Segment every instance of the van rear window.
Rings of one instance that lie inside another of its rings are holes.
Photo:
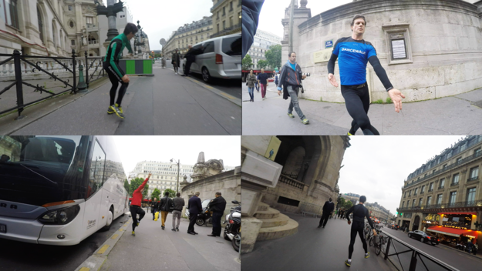
[[[242,53],[241,47],[242,43],[242,37],[240,36],[233,36],[235,37],[223,38],[222,41],[222,52],[228,55],[241,55]]]

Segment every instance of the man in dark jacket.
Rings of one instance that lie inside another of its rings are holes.
[[[244,58],[252,44],[257,30],[259,17],[264,0],[243,0],[242,3],[242,58]]]
[[[187,233],[192,235],[199,234],[194,231],[194,225],[196,221],[198,214],[202,212],[202,206],[201,201],[198,196],[201,194],[197,192],[196,191],[195,195],[190,198],[188,202],[188,208],[190,216],[190,218],[189,216],[190,221]]]
[[[326,201],[323,207],[323,213],[321,218],[319,224],[318,228],[322,227],[325,228],[325,226],[331,213],[333,212],[334,208],[334,203],[332,202],[332,198],[329,198],[329,201]]]
[[[173,206],[173,203],[171,198],[169,198],[169,192],[165,192],[163,197],[160,202],[159,207],[161,214],[161,227],[164,231],[165,227],[165,222],[171,206]]]
[[[280,75],[278,86],[278,95],[280,95],[284,85],[286,91],[283,91],[283,99],[288,99],[289,95],[291,98],[290,104],[288,110],[288,115],[291,119],[296,117],[292,114],[293,107],[300,118],[302,123],[306,125],[310,122],[305,116],[301,110],[299,106],[298,96],[299,88],[301,84],[301,80],[305,79],[307,75],[302,75],[301,67],[296,63],[296,52],[289,52],[289,60],[282,68]]]
[[[195,49],[190,45],[188,45],[189,51],[185,54],[186,62],[184,74],[180,75],[183,76],[188,76],[190,71],[190,67],[193,62],[195,62],[196,56],[197,55],[201,54],[203,51],[202,47],[200,48]]]
[[[176,75],[177,73],[178,75],[178,70],[180,63],[180,56],[177,49],[176,49],[172,56],[171,64],[172,64]]]
[[[213,212],[212,219],[213,226],[212,233],[207,236],[217,237],[215,236],[220,236],[221,232],[221,219],[224,213],[224,211],[226,207],[226,203],[225,199],[221,196],[221,192],[217,192],[215,193],[215,197],[209,204],[209,209]]]
[[[179,231],[179,228],[181,216],[181,212],[185,204],[184,198],[182,198],[180,197],[180,193],[178,192],[173,200],[174,207],[173,210],[172,215],[173,213],[172,227],[172,231]],[[177,219],[177,226],[176,223],[176,217]]]
[[[155,218],[155,214],[158,210],[158,206],[159,202],[158,203],[157,198],[154,198],[151,204],[150,203],[151,210],[153,217],[153,221]]]

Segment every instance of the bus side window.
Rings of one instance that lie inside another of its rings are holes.
[[[87,197],[89,197],[93,194],[98,190],[99,190],[103,183],[104,177],[105,161],[106,157],[105,153],[99,144],[100,143],[96,140],[92,155],[91,162],[90,170],[89,185],[87,192]]]

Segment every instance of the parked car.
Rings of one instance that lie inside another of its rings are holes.
[[[241,33],[238,33],[209,39],[194,45],[193,48],[195,51],[199,51],[202,53],[196,55],[196,60],[191,65],[190,72],[195,73],[202,74],[203,80],[208,83],[213,78],[236,79],[241,79],[241,57],[242,53],[241,49],[242,39]],[[185,70],[185,65],[186,61],[184,59],[183,70]]]
[[[416,231],[410,231],[408,234],[409,237],[412,238],[419,240],[421,242],[433,245],[434,246],[439,244],[439,239],[436,237],[425,232],[418,230],[414,230]]]

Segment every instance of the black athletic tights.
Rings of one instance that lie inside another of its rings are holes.
[[[120,77],[113,71],[111,66],[107,66],[106,70],[108,74],[110,80],[112,84],[112,86],[110,90],[110,105],[114,105],[115,98],[117,90],[119,83],[121,83],[121,87],[120,87],[118,96],[117,97],[117,102],[116,102],[120,107],[123,98],[126,92],[127,86],[128,88],[129,83],[124,83]]]
[[[369,99],[368,85],[365,84],[365,86],[361,88],[354,88],[351,86],[347,86],[341,85],[342,94],[345,100],[345,104],[349,114],[353,119],[350,130],[350,134],[354,135],[357,129],[360,127],[365,135],[379,135],[379,132],[371,125],[367,114],[369,109],[370,104]]]
[[[366,254],[367,252],[367,245],[363,232],[363,222],[357,222],[353,221],[352,223],[353,223],[351,230],[350,240],[349,249],[349,257],[347,258],[351,259],[353,251],[353,247],[355,242],[357,233],[358,233],[363,244],[363,247],[365,251]]]

